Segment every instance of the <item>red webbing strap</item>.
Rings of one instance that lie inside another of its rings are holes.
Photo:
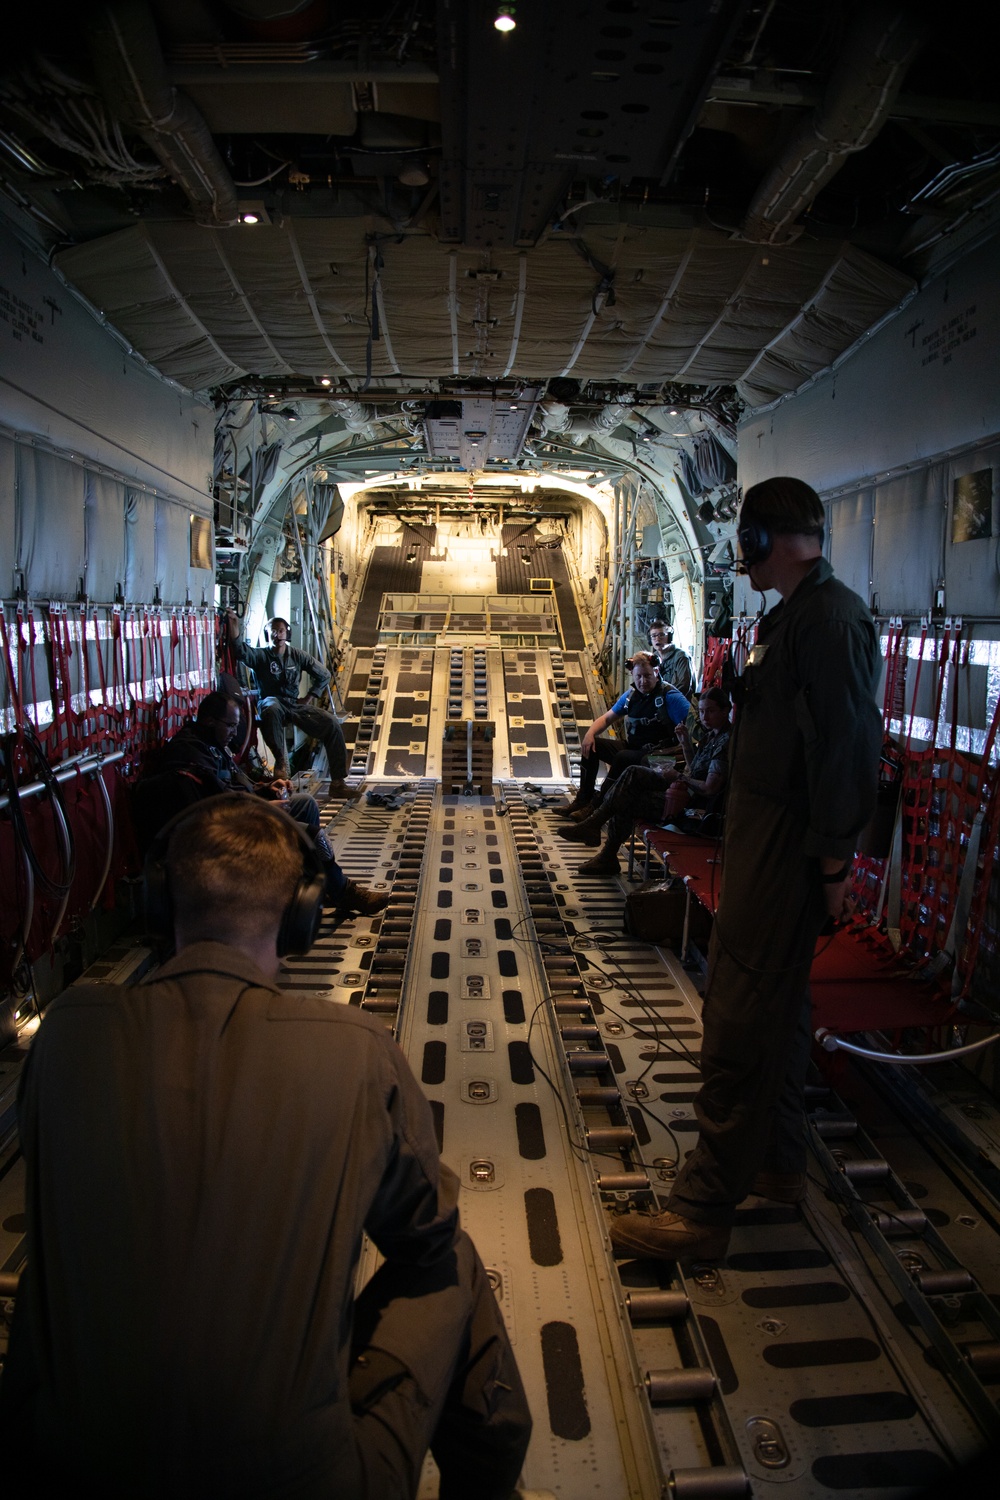
[[[47,614],[47,623],[53,670],[51,686],[52,716],[52,731],[57,759],[63,758],[63,750],[73,754],[79,746],[72,711],[72,695],[67,643],[64,636],[64,625],[63,612],[57,604],[49,602]]]
[[[127,712],[127,701],[125,675],[125,652],[123,634],[123,622],[121,612],[116,606],[112,611],[111,620],[112,666],[112,697],[116,713],[124,720]]]
[[[214,643],[220,671],[236,677],[236,665],[234,651],[234,645],[229,636],[228,623],[226,616],[216,618],[214,633]]]
[[[1000,694],[998,696],[984,748],[981,764],[980,795],[985,788],[989,788],[984,817],[983,833],[980,844],[981,856],[981,867],[970,913],[967,941],[963,956],[965,970],[962,991],[963,997],[968,993],[975,967],[986,916],[1000,830],[1000,766],[991,774],[990,759],[1000,726]]]
[[[883,710],[884,731],[887,735],[891,733],[891,723],[893,707],[901,677],[905,670],[909,638],[908,632],[900,619],[896,625],[890,627],[886,656],[887,662]]]
[[[13,718],[13,727],[19,748],[23,738],[23,712],[20,692],[11,653],[5,607],[0,602],[0,639],[2,639],[4,667]]]
[[[33,611],[29,605],[26,615],[27,635],[22,628],[25,619],[19,605],[19,631],[21,650],[26,654],[31,685],[30,707],[34,710],[31,715],[38,738],[44,743],[47,736],[40,730],[38,699],[35,666],[35,632]],[[24,686],[22,677],[22,695]]]
[[[918,651],[918,664],[915,676],[908,727],[905,740],[905,751],[908,756],[912,737],[913,725],[923,663],[924,646],[927,638],[927,629],[926,625],[922,627]]]
[[[952,690],[952,710],[950,732],[950,746],[953,752],[956,746],[959,710],[959,681],[962,668],[965,668],[967,685],[971,653],[971,626],[969,637],[963,640],[961,629],[956,633],[953,646],[951,678]]]
[[[929,743],[932,749],[937,742],[941,711],[949,665],[949,651],[951,636],[950,626],[946,626],[943,632],[938,660],[938,667],[932,716],[932,731]]]

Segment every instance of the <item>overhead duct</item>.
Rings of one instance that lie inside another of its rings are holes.
[[[346,400],[329,402],[330,410],[341,417],[349,431],[355,432],[362,432],[371,424],[371,416],[367,408],[361,402]]]
[[[920,21],[897,6],[877,5],[862,7],[827,86],[822,102],[789,141],[756,193],[740,230],[743,237],[756,243],[783,244],[795,237],[790,225],[840,169],[848,155],[866,148],[879,132],[889,114],[910,63],[925,34]]]
[[[172,86],[167,74],[154,21],[145,0],[118,0],[97,9],[88,28],[91,54],[102,93],[115,116],[142,136],[190,201],[199,223],[217,227],[235,224],[238,219],[236,188],[197,106]]]
[[[617,403],[609,403],[593,416],[573,421],[570,428],[570,435],[574,441],[583,441],[589,437],[606,438],[625,422],[631,411],[629,404]]]

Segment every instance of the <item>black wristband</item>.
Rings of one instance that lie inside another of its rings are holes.
[[[853,861],[849,860],[842,866],[840,870],[829,874],[821,874],[820,879],[821,883],[826,884],[834,884],[839,883],[848,878],[852,868]]]

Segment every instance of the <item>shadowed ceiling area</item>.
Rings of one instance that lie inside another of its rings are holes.
[[[831,362],[908,293],[947,232],[979,225],[1000,190],[1000,115],[987,66],[958,24],[945,35],[920,3],[795,0],[593,0],[514,6],[512,30],[496,30],[497,8],[484,0],[338,3],[323,0],[123,0],[79,6],[44,0],[15,22],[0,82],[0,158],[7,215],[44,245],[58,271],[160,372],[190,389],[296,394],[431,391],[453,381],[598,382],[630,401],[726,386],[752,406],[790,391]]]

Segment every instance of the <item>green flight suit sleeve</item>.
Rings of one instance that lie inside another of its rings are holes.
[[[310,678],[311,688],[314,693],[318,693],[327,686],[330,680],[330,674],[317,659],[311,657],[307,653],[290,648],[292,659]]]
[[[878,641],[871,620],[835,618],[809,624],[799,635],[796,653],[796,673],[800,686],[794,709],[804,744],[809,805],[809,823],[802,849],[807,856],[850,859],[855,852],[858,836],[874,812],[882,734],[881,718],[874,696],[879,659]]]

